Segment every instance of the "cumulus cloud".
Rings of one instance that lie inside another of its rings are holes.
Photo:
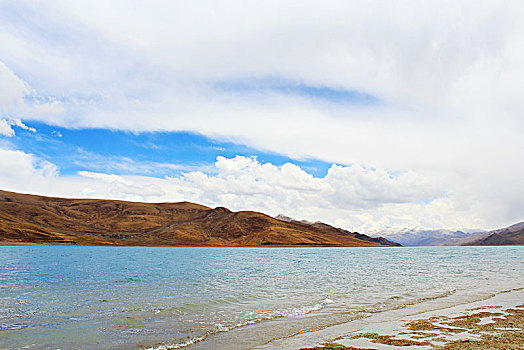
[[[267,208],[274,207],[271,211],[286,210],[286,211],[304,208],[366,209],[378,207],[388,203],[409,203],[441,195],[443,190],[429,186],[427,180],[411,172],[394,176],[383,170],[366,169],[360,166],[345,166],[332,165],[325,176],[321,178],[314,177],[296,165],[287,163],[279,167],[269,163],[262,164],[255,159],[238,156],[231,159],[218,156],[216,164],[217,175],[207,175],[201,172],[186,172],[183,177],[171,179],[176,184],[185,184],[181,188],[187,187],[193,197],[206,202],[212,201],[216,205],[226,202],[230,203],[237,209],[247,207]]]
[[[289,163],[279,166],[269,163],[261,163],[257,159],[238,156],[231,158],[217,157],[214,175],[196,171],[188,172],[179,177],[158,178],[143,176],[125,176],[84,171],[72,176],[61,176],[54,165],[41,161],[33,155],[18,151],[1,150],[0,161],[12,166],[0,171],[0,181],[6,189],[54,196],[100,198],[155,202],[178,201],[192,201],[213,207],[226,206],[234,210],[255,210],[274,215],[282,213],[301,219],[320,220],[346,228],[370,232],[386,227],[398,226],[405,227],[448,227],[452,225],[464,226],[468,223],[484,224],[473,208],[458,209],[454,198],[442,196],[442,188],[429,188],[425,186],[425,179],[420,174],[408,173],[393,175],[382,169],[366,169],[359,166],[346,167],[333,165],[324,177],[314,177],[299,167]]]

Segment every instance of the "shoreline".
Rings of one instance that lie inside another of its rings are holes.
[[[104,244],[61,243],[47,242],[42,243],[38,242],[14,242],[0,241],[0,247],[17,247],[24,246],[33,247],[37,246],[52,247],[116,247],[114,248],[123,247],[148,248],[407,248],[403,246],[370,245],[368,246],[363,245],[359,246],[345,245],[322,245],[306,244],[284,245],[280,245],[274,244],[270,245],[266,244],[258,245],[138,245]],[[430,246],[420,246],[421,248]],[[417,247],[407,247],[410,248],[419,248]]]
[[[441,307],[426,305],[426,310],[417,309],[420,305],[410,306],[400,310],[392,310],[377,314],[368,318],[326,328],[318,331],[300,334],[286,339],[280,339],[255,349],[340,350],[390,350],[407,349],[418,350],[441,349],[445,350],[474,349],[524,349],[524,287],[500,292],[483,300]]]

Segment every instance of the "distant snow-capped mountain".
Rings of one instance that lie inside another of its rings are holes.
[[[397,242],[405,246],[441,246],[462,245],[485,237],[488,233],[478,230],[457,230],[455,231],[447,229],[385,229],[372,233],[371,236],[381,236],[393,241]]]

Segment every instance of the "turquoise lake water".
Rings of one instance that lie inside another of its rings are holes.
[[[0,247],[0,349],[165,349],[186,347],[207,349],[222,348],[225,340],[231,350],[252,348],[272,340],[368,316],[373,313],[455,295],[462,300],[476,300],[501,291],[524,286],[524,247],[435,247],[413,248],[150,248],[120,247]]]

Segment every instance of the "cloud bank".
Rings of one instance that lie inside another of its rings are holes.
[[[278,167],[270,163],[261,163],[257,159],[240,156],[232,158],[218,157],[214,165],[214,174],[210,175],[199,171],[187,172],[178,177],[157,178],[153,177],[107,174],[84,171],[72,176],[62,176],[53,164],[41,160],[30,154],[12,150],[0,150],[0,162],[12,165],[0,171],[0,181],[6,189],[23,192],[54,196],[99,198],[154,202],[177,201],[192,201],[213,207],[226,206],[234,210],[255,210],[274,215],[281,213],[311,220],[321,220],[342,227],[368,232],[374,232],[386,227],[452,227],[483,223],[482,216],[468,206],[461,208],[457,207],[457,199],[444,194],[445,186],[437,186],[421,175],[411,172],[394,175],[382,169],[369,169],[358,166],[345,166],[333,165],[324,177],[315,177],[290,162]],[[479,210],[479,203],[472,203]]]

